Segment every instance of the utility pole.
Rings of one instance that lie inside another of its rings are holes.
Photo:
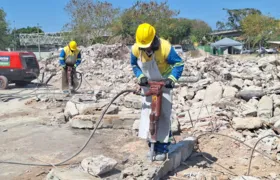
[[[13,21],[14,25],[14,34],[13,32],[14,36],[14,51],[16,51],[17,41],[16,36],[16,32],[15,21]]]
[[[38,41],[38,45],[39,57],[40,61],[41,60],[41,56],[40,47],[40,41],[39,28],[39,23],[37,23],[37,27]]]

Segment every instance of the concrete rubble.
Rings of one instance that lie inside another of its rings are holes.
[[[122,171],[122,173],[120,177],[120,179],[151,179],[158,180],[165,176],[167,173],[172,171],[179,167],[183,161],[184,162],[192,153],[194,149],[194,147],[196,143],[196,139],[192,137],[189,137],[180,142],[175,145],[171,145],[170,150],[168,157],[168,159],[162,163],[160,163],[152,165],[149,163],[144,164],[140,162],[131,167],[129,167]]]
[[[101,175],[110,171],[117,165],[117,161],[111,158],[106,157],[102,155],[95,157],[90,157],[85,159],[81,162],[81,166],[85,173],[86,172],[96,176],[97,175]]]
[[[280,87],[279,81],[280,67],[280,61],[276,56],[272,56],[255,59],[243,60],[234,59],[230,56],[219,57],[209,56],[196,58],[184,59],[185,69],[176,87],[173,91],[173,120],[172,129],[175,133],[181,130],[212,131],[216,131],[233,128],[239,132],[235,136],[252,145],[264,134],[274,132],[263,128],[268,124],[280,129]],[[64,112],[64,116],[73,128],[91,129],[95,127],[96,123],[107,104],[116,94],[126,89],[135,89],[135,84],[137,81],[132,71],[129,60],[129,49],[125,46],[120,44],[110,45],[103,45],[98,44],[88,47],[82,47],[82,63],[77,70],[83,73],[84,80],[93,86],[89,87],[85,82],[79,90],[83,92],[91,90],[93,91],[92,95],[86,99],[78,98],[73,98],[67,102]],[[130,129],[136,137],[138,132],[140,115],[142,103],[141,96],[133,94],[128,94],[116,100],[110,108],[99,128]],[[153,174],[153,169],[145,167],[142,163],[126,169],[122,173],[122,179],[149,179]],[[57,57],[53,57],[40,62],[45,72],[55,71],[59,72]],[[267,152],[277,154],[277,138],[271,138],[268,140],[263,140],[261,143],[265,144]],[[179,166],[181,161],[187,157],[181,154],[181,158],[176,157],[166,172]],[[50,82],[59,84],[60,72]],[[259,131],[263,129],[266,133]]]

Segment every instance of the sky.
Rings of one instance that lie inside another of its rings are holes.
[[[6,19],[10,24],[10,28],[20,28],[30,26],[37,26],[37,24],[46,32],[57,32],[62,30],[63,25],[70,21],[68,14],[65,12],[64,8],[69,0],[0,0],[0,8],[3,8],[7,15]],[[222,10],[224,8],[234,9],[247,8],[255,8],[261,10],[263,14],[268,15],[268,14],[276,18],[280,18],[279,4],[278,0],[205,0],[169,0],[170,9],[180,10],[180,14],[179,17],[185,17],[191,19],[200,19],[206,21],[214,30],[216,27],[216,23],[218,20],[222,21],[226,21],[226,11]],[[131,7],[136,0],[108,0],[106,1],[112,3],[114,7],[118,7],[122,9]]]

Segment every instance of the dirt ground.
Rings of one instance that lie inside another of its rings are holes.
[[[42,102],[28,99],[21,101],[16,99],[6,102],[0,102],[0,107],[1,111],[0,116],[0,150],[1,156],[0,161],[9,161],[50,164],[54,164],[69,157],[77,151],[85,142],[90,134],[90,130],[73,129],[68,124],[56,123],[52,118],[63,112],[63,108],[66,102]],[[83,158],[96,155],[104,155],[116,159],[119,164],[116,169],[116,175],[111,177],[118,177],[120,172],[124,168],[123,164],[127,164],[128,159],[135,158],[141,155],[141,148],[143,148],[143,154],[145,150],[146,146],[145,142],[134,137],[130,131],[113,129],[99,129],[84,151],[78,156],[69,162],[69,167],[74,167],[81,162]],[[52,167],[40,167],[5,164],[0,164],[0,179],[18,179],[25,180],[29,179],[40,180],[45,177]],[[132,152],[134,146],[136,142],[138,153]],[[19,92],[20,89],[14,89],[8,93]]]
[[[0,102],[0,150],[1,156],[0,160],[5,161],[10,161],[54,164],[67,158],[77,151],[84,143],[90,134],[90,130],[73,129],[66,123],[59,123],[54,120],[54,117],[58,117],[62,113],[66,102],[38,102],[33,99],[28,99],[20,101],[15,99],[7,102]],[[239,143],[225,137],[210,135],[199,139],[199,147],[205,156],[214,162],[206,161],[199,152],[196,152],[174,172],[170,173],[165,179],[191,179],[191,177],[198,177],[198,174],[208,177],[214,177],[217,179],[228,179],[237,175],[246,175],[251,153],[251,149]],[[72,168],[77,167],[83,158],[96,155],[104,155],[116,159],[118,164],[114,172],[103,177],[106,179],[118,179],[121,171],[138,160],[144,160],[147,150],[147,145],[145,141],[133,136],[131,131],[126,130],[108,129],[99,129],[94,136],[87,147],[80,155],[69,162],[68,168]],[[43,167],[27,166],[7,164],[0,164],[0,179],[11,180],[39,180],[44,179],[52,167]],[[258,177],[262,179],[272,179],[280,175],[280,165],[257,153],[255,153],[252,164],[250,175]],[[180,136],[176,136],[177,142],[183,137],[187,137],[187,132],[183,132]],[[218,133],[229,134],[235,130],[228,129]],[[13,89],[8,93],[17,92],[21,89]]]
[[[238,176],[247,175],[251,153],[252,149],[247,147],[243,144],[226,137],[215,135],[207,135],[202,137],[198,141],[198,145],[199,149],[196,150],[189,159],[182,164],[176,171],[169,174],[165,179],[190,179],[194,177],[201,179],[198,177],[204,177],[208,180],[209,179],[217,179],[226,180]],[[250,170],[250,176],[258,177],[261,179],[279,179],[280,171],[280,164],[273,161],[256,152],[255,151],[253,158]],[[229,129],[218,132],[221,134],[229,135],[235,130]],[[275,155],[268,155],[276,161]],[[205,157],[209,159],[207,161]],[[199,148],[201,151],[200,153]]]

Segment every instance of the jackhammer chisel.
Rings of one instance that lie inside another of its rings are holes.
[[[71,66],[67,66],[67,76],[68,82],[69,94],[72,94],[73,89],[74,91],[73,84],[73,68]]]

